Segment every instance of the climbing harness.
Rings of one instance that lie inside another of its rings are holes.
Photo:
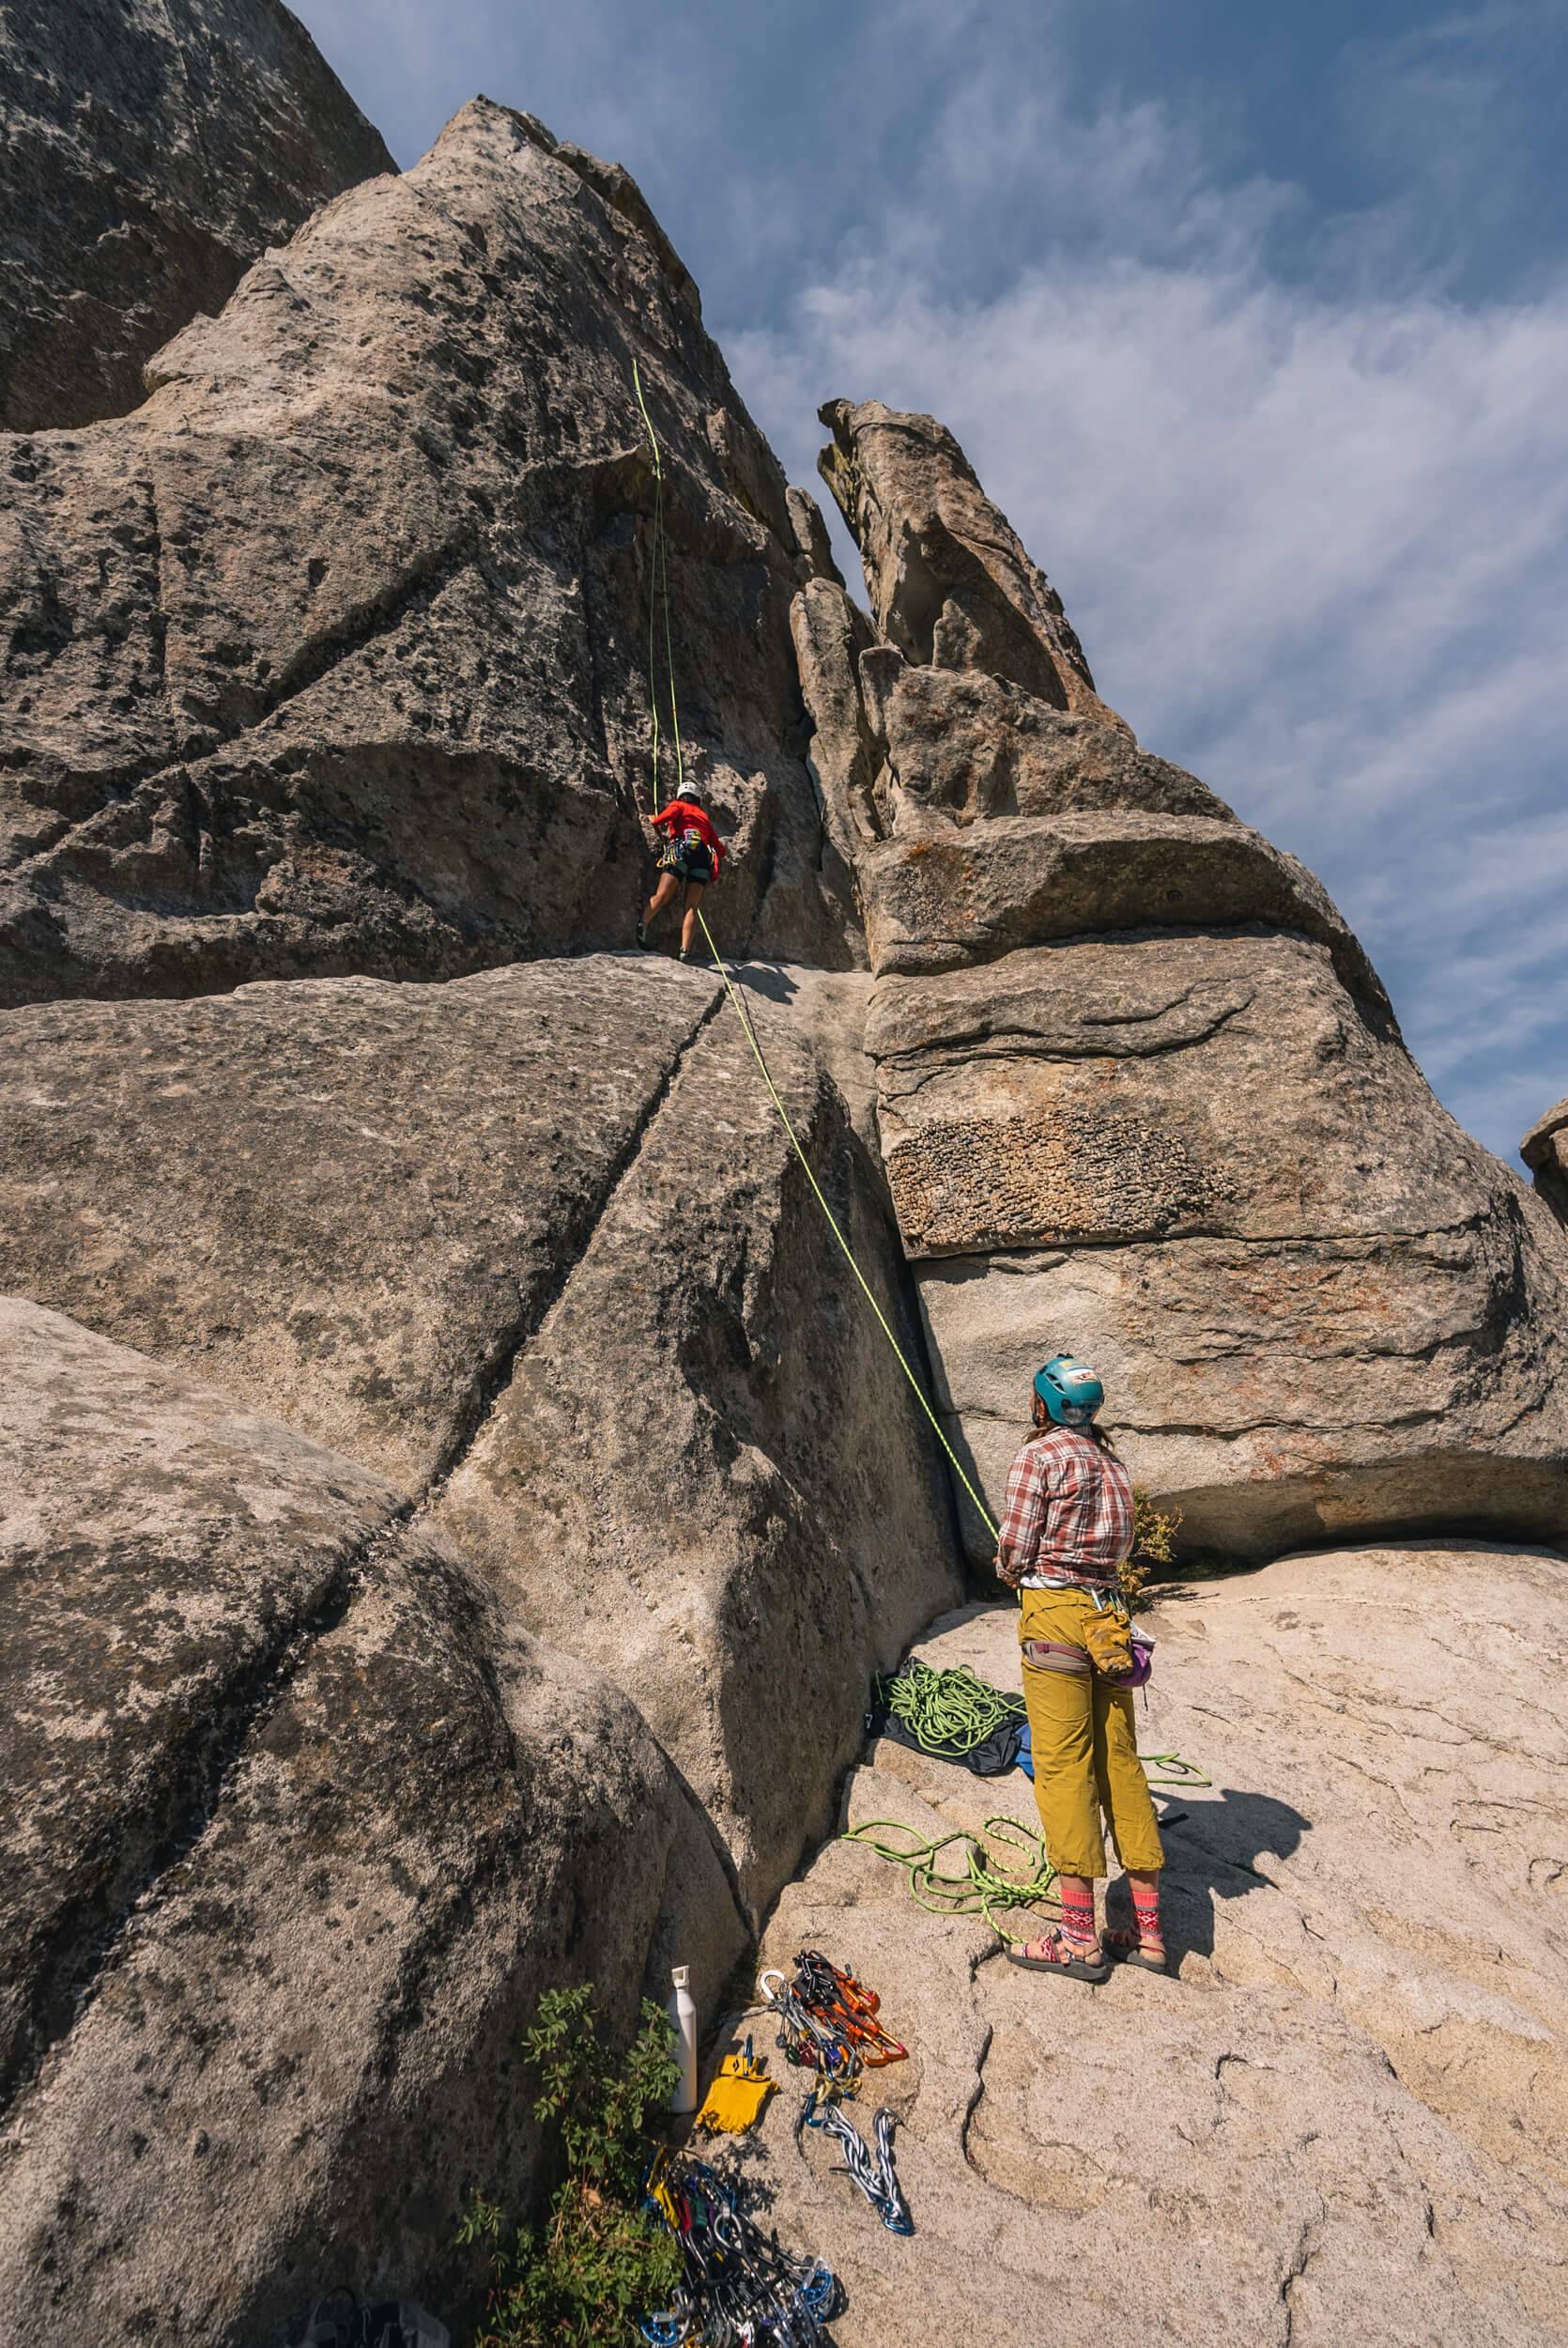
[[[935,1914],[979,1917],[1006,1942],[1020,1944],[1031,1936],[1014,1934],[998,1918],[1007,1912],[1060,1907],[1053,1889],[1057,1873],[1047,1858],[1042,1835],[1016,1819],[996,1815],[986,1819],[983,1834],[1004,1844],[1010,1841],[1022,1859],[1026,1873],[1006,1876],[995,1867],[986,1841],[963,1829],[929,1840],[920,1840],[909,1827],[891,1819],[871,1819],[847,1831],[839,1839],[860,1845],[886,1861],[905,1868],[911,1893],[918,1905]],[[964,1846],[964,1874],[943,1874],[935,1864],[939,1856],[955,1843]],[[911,1838],[911,1847],[903,1848],[877,1837],[877,1829]]]
[[[913,2221],[895,2170],[892,2149],[894,2116],[887,2109],[878,2109],[873,2124],[875,2158],[855,2126],[839,2106],[838,2091],[819,2081],[807,2092],[794,2132],[797,2149],[802,2149],[803,2131],[808,2127],[831,2135],[844,2154],[843,2170],[889,2231],[907,2235],[914,2232]]]
[[[776,2348],[818,2348],[839,2297],[833,2272],[817,2257],[793,2257],[743,2211],[735,2189],[695,2155],[659,2153],[645,2186],[649,2205],[674,2234],[683,2253],[684,2278],[668,2308],[640,2319],[639,2329],[650,2348],[755,2348],[764,2340]]]

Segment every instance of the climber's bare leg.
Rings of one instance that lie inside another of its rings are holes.
[[[691,952],[695,947],[699,927],[698,910],[704,884],[692,882],[687,883],[684,893],[681,950],[684,954]]]
[[[660,874],[645,911],[641,927],[645,931],[651,926],[654,919],[674,897],[680,885],[674,873],[666,872]]]

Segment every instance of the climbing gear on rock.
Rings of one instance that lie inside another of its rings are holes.
[[[878,2109],[872,2125],[876,2150],[874,2160],[862,2137],[838,2104],[837,2090],[819,2082],[807,2092],[794,2133],[797,2148],[801,2148],[803,2131],[807,2127],[830,2134],[844,2154],[843,2170],[889,2231],[907,2235],[914,2232],[913,2220],[896,2173],[892,2151],[894,2115],[885,2109]]]
[[[743,2211],[737,2192],[708,2165],[691,2155],[659,2154],[646,2185],[649,2204],[674,2235],[683,2252],[684,2278],[669,2308],[640,2319],[639,2328],[650,2348],[748,2348],[765,2341],[773,2348],[817,2348],[840,2297],[834,2274],[820,2258],[791,2255]]]
[[[965,1664],[940,1671],[913,1657],[891,1677],[878,1680],[874,1690],[889,1722],[897,1722],[907,1734],[907,1740],[916,1749],[942,1758],[968,1761],[1002,1731],[1016,1729],[1025,1717],[1023,1699],[996,1689]],[[976,1774],[996,1774],[1012,1764],[1015,1753],[992,1769],[979,1768]]]
[[[925,1842],[899,1821],[873,1818],[847,1831],[839,1839],[859,1844],[885,1861],[906,1869],[911,1893],[918,1905],[936,1914],[981,1917],[1003,1940],[1016,1944],[1025,1938],[1008,1930],[997,1918],[1003,1913],[1060,1905],[1054,1892],[1055,1872],[1046,1855],[1042,1835],[1014,1818],[994,1815],[985,1822],[984,1834],[1005,1843],[1010,1841],[1022,1856],[1027,1872],[1012,1877],[1002,1875],[992,1864],[991,1851],[981,1838],[962,1829]],[[943,1874],[936,1867],[937,1857],[955,1842],[964,1846],[965,1873],[961,1876]],[[877,1828],[912,1838],[912,1847],[902,1848],[876,1836]]]
[[[1104,1403],[1104,1388],[1099,1377],[1088,1366],[1071,1355],[1057,1355],[1042,1366],[1033,1381],[1034,1391],[1055,1424],[1071,1428],[1086,1428]]]
[[[836,1967],[819,1951],[807,1950],[797,1953],[792,1991],[804,2008],[822,2024],[838,2031],[857,2049],[866,2067],[878,2067],[907,2058],[907,2048],[895,2039],[879,2018],[881,1999],[852,1973]]]
[[[361,2305],[348,2289],[339,2289],[315,2301],[296,2348],[450,2348],[450,2334],[446,2326],[413,2301],[385,2301]]]
[[[759,1988],[780,2020],[778,2044],[791,2064],[812,2069],[838,2087],[852,2091],[865,2071],[905,2058],[908,2050],[890,2034],[878,2017],[881,1999],[849,1972],[837,1968],[818,1951],[798,1952],[792,1980],[774,1968],[761,1974]]]
[[[743,2133],[756,2124],[777,2083],[767,2075],[766,2058],[754,2058],[752,2038],[748,2036],[743,2052],[725,2057],[694,2120],[694,2128],[708,2133]]]

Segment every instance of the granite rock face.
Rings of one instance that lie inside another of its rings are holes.
[[[1050,2307],[1068,2331],[1216,2348],[1366,2340],[1374,2348],[1560,2347],[1568,2241],[1568,1970],[1560,1924],[1568,1853],[1559,1780],[1568,1744],[1559,1655],[1568,1632],[1568,1595],[1559,1556],[1436,1543],[1287,1557],[1258,1572],[1173,1589],[1152,1610],[1157,1668],[1138,1715],[1145,1752],[1179,1751],[1214,1781],[1165,1802],[1165,1916],[1178,1979],[1119,1968],[1101,1988],[1020,1973],[981,1923],[930,1914],[911,1901],[904,1872],[844,1843],[831,1843],[778,1903],[761,1955],[776,1966],[817,1946],[871,1984],[912,2059],[875,2073],[875,2100],[898,2112],[897,2162],[916,2231],[902,2241],[878,2228],[819,2138],[792,2142],[795,2098],[776,2096],[748,2165],[785,2239],[821,2252],[849,2285],[839,2348],[912,2348],[974,2339],[1032,2348]],[[1038,1825],[1022,1774],[987,1781],[884,1740],[849,1782],[845,1824],[895,1817],[922,1837],[985,1830],[992,1813]],[[933,1626],[917,1653],[1017,1687],[1016,1610],[987,1605]],[[755,2012],[740,2025],[766,2047],[773,2034]]]
[[[75,435],[0,442],[0,577],[8,621],[0,809],[0,999],[211,993],[257,978],[346,973],[440,979],[506,960],[631,940],[653,798],[648,676],[656,488],[632,378],[637,364],[665,459],[664,514],[684,776],[703,792],[733,853],[715,915],[727,942],[844,965],[856,957],[853,915],[827,874],[788,613],[806,570],[780,475],[701,326],[696,291],[627,175],[557,141],[532,119],[476,100],[411,172],[354,188],[250,270],[218,320],[198,319],[158,355],[139,413]],[[657,796],[677,780],[667,709]]]
[[[5,258],[0,263],[0,429],[24,432],[78,426],[132,409],[144,398],[143,363],[198,313],[216,313],[261,251],[287,238],[314,209],[356,182],[396,168],[383,142],[347,96],[296,18],[274,0],[11,0],[0,21],[0,218],[5,224]]]
[[[507,1621],[588,1661],[627,1691],[713,1818],[745,1902],[760,1911],[826,1822],[836,1779],[854,1752],[868,1681],[957,1590],[951,1522],[936,1448],[810,1197],[719,980],[666,961],[605,955],[530,964],[426,988],[361,979],[259,984],[195,1002],[36,1005],[0,1018],[8,1061],[22,1071],[0,1125],[0,1282],[223,1386],[393,1481],[484,1578]],[[822,1022],[747,989],[771,1071],[859,1258],[914,1352],[920,1341],[878,1165],[806,1040]]]
[[[1551,1110],[1528,1133],[1520,1146],[1520,1153],[1532,1173],[1535,1189],[1562,1222],[1568,1225],[1568,1100],[1563,1100]]]
[[[565,1979],[596,1979],[617,2028],[628,2022],[645,1967],[700,1942],[722,1966],[744,1937],[712,1831],[632,1705],[608,1683],[528,1639],[450,1549],[408,1524],[408,1495],[215,1388],[91,1334],[58,1313],[4,1299],[0,1549],[8,1594],[0,1876],[8,1923],[0,1986],[0,2319],[18,2348],[47,2348],[64,2320],[89,2338],[252,2341],[270,2337],[333,2276],[363,2294],[410,2285],[449,2302],[473,2284],[451,2248],[466,2185],[524,2192],[537,2147],[518,2110],[515,2042],[541,1990]]]
[[[1315,877],[1245,825],[1190,775],[1145,752],[1098,697],[1061,608],[946,433],[930,419],[833,402],[822,470],[862,547],[878,639],[830,580],[814,579],[796,598],[803,677],[819,732],[812,751],[840,834],[852,838],[875,985],[869,1026],[884,1155],[955,1436],[971,1454],[994,1509],[1026,1416],[1028,1371],[1050,1352],[1078,1351],[1098,1364],[1136,1477],[1183,1514],[1190,1542],[1242,1555],[1369,1528],[1420,1530],[1468,1522],[1549,1540],[1568,1530],[1568,1246],[1542,1204],[1441,1110],[1406,1050],[1376,972]],[[971,1554],[989,1555],[990,1538],[970,1512]]]

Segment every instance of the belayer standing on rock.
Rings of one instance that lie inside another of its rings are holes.
[[[695,797],[677,797],[651,818],[654,830],[665,836],[659,859],[657,884],[635,932],[638,946],[646,945],[648,929],[666,905],[684,888],[681,958],[687,963],[704,962],[709,956],[695,950],[701,888],[716,880],[725,850],[708,813]]]
[[[1130,1619],[1118,1587],[1118,1569],[1133,1546],[1133,1498],[1130,1478],[1095,1418],[1104,1399],[1101,1383],[1086,1364],[1057,1355],[1034,1379],[1032,1415],[1036,1430],[1010,1467],[995,1568],[1000,1579],[1020,1592],[1023,1691],[1031,1732],[1036,1794],[1049,1858],[1056,1870],[1063,1924],[1008,1955],[1022,1966],[1099,1983],[1109,1973],[1106,1951],[1160,1971],[1167,1969],[1160,1915],[1159,1873],[1164,1862],[1149,1789],[1135,1746]],[[1131,1891],[1132,1929],[1097,1932],[1094,1882],[1107,1873],[1101,1811],[1107,1814]]]

